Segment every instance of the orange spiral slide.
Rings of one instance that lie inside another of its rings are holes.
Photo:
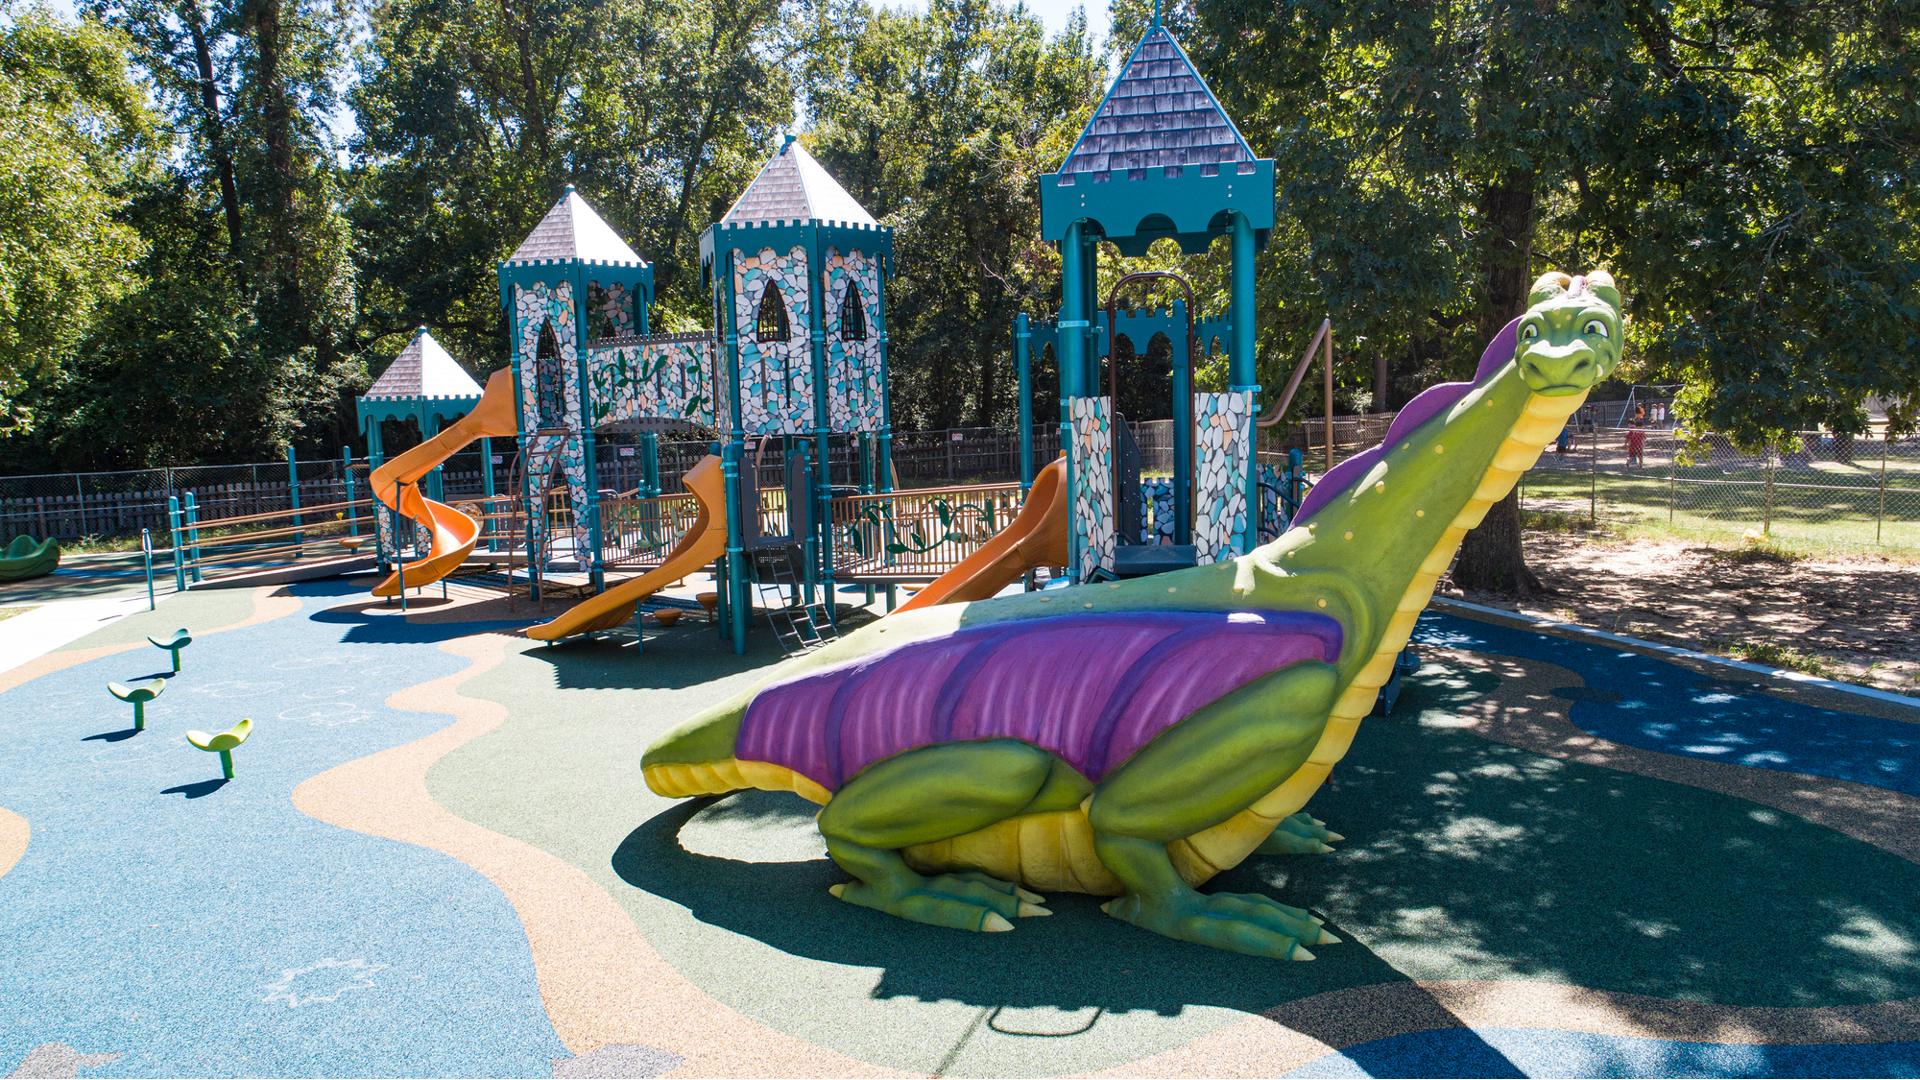
[[[1066,565],[1068,520],[1065,476],[1066,462],[1063,456],[1040,470],[1016,518],[980,548],[894,610],[908,611],[940,604],[965,602],[990,598],[1034,568]]]
[[[388,508],[429,528],[432,542],[425,558],[404,565],[405,586],[418,587],[438,581],[460,566],[471,553],[479,538],[481,523],[451,506],[424,497],[417,482],[435,467],[476,439],[516,435],[515,397],[511,369],[503,369],[490,376],[480,401],[469,413],[432,438],[382,464],[371,476],[372,495]],[[375,596],[388,597],[400,594],[402,574],[396,571],[372,589]]]

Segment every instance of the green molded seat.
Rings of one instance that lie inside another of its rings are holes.
[[[0,581],[14,581],[31,579],[51,573],[60,563],[60,551],[57,541],[51,538],[39,542],[24,534],[14,538],[0,553]]]
[[[253,719],[245,718],[228,730],[214,734],[193,730],[186,731],[185,737],[189,743],[198,749],[209,752],[217,752],[220,756],[224,779],[234,778],[231,751],[247,741],[253,729]]]
[[[109,693],[120,700],[132,703],[134,710],[134,730],[144,731],[144,705],[158,697],[164,690],[167,684],[161,679],[155,679],[132,687],[114,681],[108,684]]]
[[[154,646],[169,651],[171,657],[173,673],[181,672],[181,650],[190,645],[193,640],[187,628],[179,628],[166,638],[148,636],[147,640]]]

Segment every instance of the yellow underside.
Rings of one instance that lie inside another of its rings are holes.
[[[1407,586],[1373,654],[1337,700],[1308,762],[1272,791],[1230,819],[1167,846],[1176,870],[1193,886],[1245,860],[1287,816],[1301,810],[1346,753],[1431,596],[1439,575],[1449,567],[1462,539],[1509,492],[1584,399],[1585,394],[1556,397],[1530,396],[1521,418],[1495,453],[1491,467]],[[1013,817],[961,836],[904,849],[909,864],[924,872],[975,870],[1037,890],[1119,895],[1123,888],[1094,853],[1093,834],[1082,807]],[[823,805],[831,795],[824,787],[786,768],[768,763],[730,759],[712,763],[652,766],[645,770],[646,783],[657,793],[671,797],[716,794],[744,788],[794,792]]]

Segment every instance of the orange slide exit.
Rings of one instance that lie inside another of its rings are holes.
[[[907,611],[947,603],[967,602],[992,597],[1029,571],[1041,567],[1067,565],[1068,518],[1065,476],[1066,464],[1064,456],[1050,463],[1036,476],[1019,513],[1012,522],[971,555],[902,604],[896,611]]]
[[[431,542],[427,557],[404,565],[405,586],[418,587],[436,582],[457,568],[469,556],[479,539],[480,523],[452,506],[426,498],[418,486],[419,479],[477,438],[510,436],[518,433],[511,368],[496,371],[488,380],[480,402],[466,415],[429,440],[385,462],[371,474],[373,496],[389,508],[430,528]],[[375,596],[390,597],[400,593],[401,574],[396,571],[372,589]],[[396,486],[400,485],[398,502],[395,506]]]
[[[617,627],[632,619],[637,604],[671,583],[703,569],[724,553],[727,533],[723,475],[719,458],[709,454],[688,471],[682,483],[696,499],[698,510],[696,520],[658,568],[621,583],[583,601],[551,621],[528,628],[525,634],[534,639],[549,640]]]

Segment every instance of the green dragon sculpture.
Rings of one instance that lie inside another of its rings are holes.
[[[1047,914],[1041,891],[1066,890],[1111,896],[1106,913],[1159,934],[1249,954],[1311,960],[1307,946],[1334,942],[1317,916],[1258,894],[1202,893],[1195,887],[1256,852],[1323,852],[1337,836],[1301,810],[1345,753],[1462,539],[1511,488],[1620,356],[1620,295],[1606,273],[1577,278],[1551,273],[1535,284],[1529,310],[1489,345],[1473,382],[1432,387],[1401,411],[1383,444],[1331,469],[1278,539],[1234,561],[1138,579],[899,613],[774,670],[762,683],[658,739],[642,760],[646,783],[663,796],[711,795],[745,788],[790,790],[824,805],[817,818],[830,855],[855,880],[832,888],[839,899],[921,922],[970,930],[1006,931],[1018,917]]]

